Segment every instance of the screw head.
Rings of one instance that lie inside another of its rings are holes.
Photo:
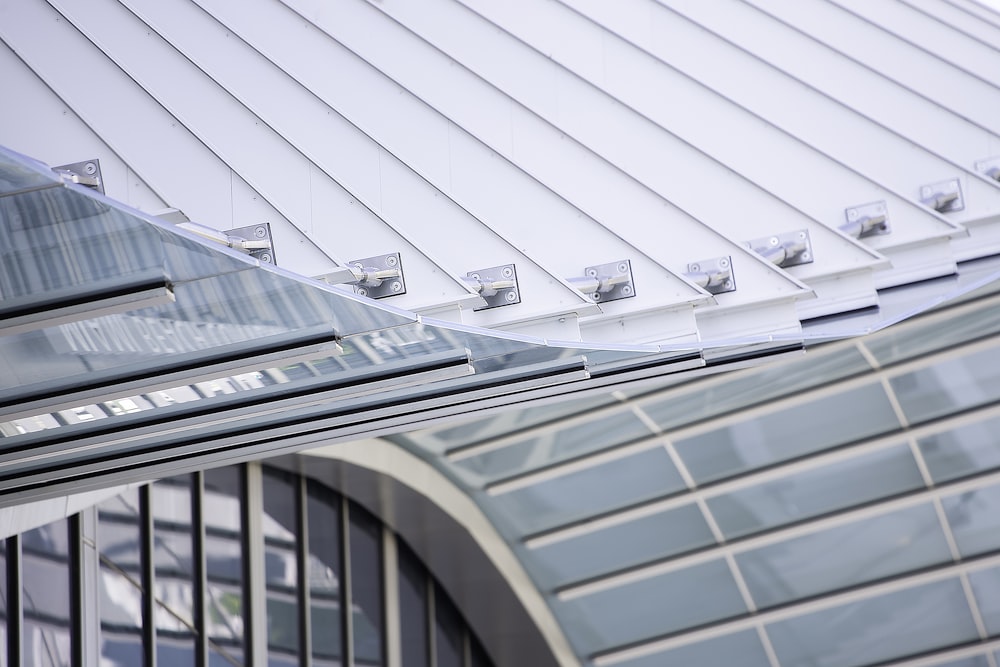
[[[92,162],[85,163],[84,169],[85,173],[89,175],[93,175],[97,172],[97,168],[96,164]]]
[[[626,296],[631,296],[633,292],[632,286],[628,285],[622,285],[621,290],[622,294]]]
[[[692,264],[689,264],[689,270],[692,272],[699,272],[701,269],[700,265],[696,263]]]
[[[619,263],[617,268],[619,272],[623,274],[628,272],[628,265],[626,262],[622,262],[620,263]]]
[[[502,275],[506,278],[511,278],[514,273],[512,267],[506,266],[501,269]]]
[[[719,266],[722,268],[728,268],[730,264],[730,260],[727,258],[721,258],[719,261]]]
[[[259,260],[263,262],[270,263],[272,262],[272,256],[268,253],[263,253],[258,256]]]
[[[362,296],[368,296],[368,291],[366,288],[362,287],[357,287],[356,290],[357,294],[361,295]]]
[[[400,281],[393,281],[390,286],[392,291],[395,292],[400,292],[402,289],[402,285]]]
[[[769,244],[773,246],[777,246],[779,244],[779,240],[778,237],[774,236],[769,239]]]
[[[886,209],[885,205],[883,204],[878,204],[876,207],[876,212],[880,213],[884,213]]]
[[[512,302],[516,301],[517,297],[517,293],[513,290],[511,290],[507,292],[506,291],[505,298],[508,302]]]
[[[798,238],[801,239],[805,239],[807,235],[805,231],[801,231],[799,232],[798,233]]]
[[[726,280],[724,283],[725,288],[728,289],[732,289],[732,281],[730,280]]]
[[[390,255],[385,258],[385,262],[387,266],[394,267],[398,264],[398,258],[394,255]]]
[[[927,197],[931,195],[931,188],[928,186],[923,186],[920,191],[922,197]]]
[[[260,238],[265,238],[267,235],[267,229],[263,226],[257,226],[254,230],[255,237]]]
[[[475,280],[480,280],[481,278],[480,274],[478,273],[473,273],[469,276]]]
[[[859,214],[857,210],[855,209],[848,209],[847,212],[848,219],[852,221],[857,219]]]
[[[807,261],[811,259],[810,253],[808,252],[804,252],[800,255],[803,261]]]
[[[596,301],[600,301],[602,297],[600,292],[595,292],[591,294],[592,299]]]
[[[598,273],[596,268],[588,268],[586,271],[586,275],[589,277],[595,277],[599,274]]]

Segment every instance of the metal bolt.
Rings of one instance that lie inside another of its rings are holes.
[[[801,239],[805,239],[807,235],[805,231],[801,231],[799,232],[798,233],[798,238]]]
[[[502,268],[501,274],[506,278],[510,278],[514,275],[513,268],[508,266]]]
[[[96,164],[92,162],[88,162],[84,167],[85,173],[89,175],[93,175],[97,172],[97,168]]]
[[[688,269],[692,272],[700,272],[701,269],[699,264],[695,263],[696,264],[690,264]]]
[[[806,261],[811,259],[810,254],[809,252],[803,252],[801,255],[802,260]]]
[[[859,214],[857,210],[855,209],[848,209],[847,213],[848,217],[848,219],[852,221],[857,219]]]
[[[400,292],[402,289],[402,285],[400,281],[393,281],[391,284],[391,288],[393,292]]]
[[[385,262],[387,266],[394,267],[398,264],[398,258],[394,255],[390,255],[385,258]]]
[[[732,281],[730,280],[726,280],[724,283],[724,287],[727,289],[731,289],[732,287]]]
[[[602,298],[600,292],[593,292],[591,296],[593,300],[597,301],[601,299]]]
[[[628,272],[628,265],[626,262],[622,262],[618,264],[618,271],[623,274]]]
[[[267,235],[267,229],[263,226],[257,226],[254,230],[254,235],[258,238],[265,238]]]
[[[509,302],[514,302],[517,298],[517,293],[513,290],[511,290],[505,293],[505,299]]]
[[[926,197],[930,196],[931,192],[931,188],[928,186],[923,186],[921,189],[921,195],[922,197]]]
[[[773,246],[777,246],[779,244],[779,240],[778,237],[771,237],[769,240],[769,244]]]
[[[876,208],[876,212],[881,213],[885,212],[885,205],[883,204],[879,204]]]
[[[632,287],[629,285],[624,285],[621,287],[621,291],[623,295],[628,296],[632,295],[633,291]]]
[[[366,288],[362,287],[357,287],[356,290],[357,294],[361,295],[362,296],[368,296],[368,291]]]
[[[268,263],[272,262],[272,256],[268,253],[263,253],[258,256],[258,258],[260,261]]]
[[[599,274],[596,268],[588,268],[586,271],[586,275],[589,277],[595,277]]]
[[[719,266],[722,268],[728,268],[730,264],[730,262],[728,258],[721,258],[719,261]]]
[[[470,273],[470,277],[477,281],[481,279],[480,274],[476,273],[472,273],[471,275]]]

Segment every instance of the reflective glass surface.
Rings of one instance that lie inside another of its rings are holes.
[[[0,195],[33,188],[43,187],[55,183],[58,177],[45,165],[29,157],[0,146],[0,189]]]
[[[955,326],[955,318],[938,318],[934,321],[924,324],[918,321],[904,330],[890,328],[865,342],[866,346],[882,367],[913,358],[919,355],[951,348],[959,344],[993,334],[1000,330],[1000,308],[979,308],[974,310],[963,312],[961,316],[961,326]]]
[[[942,505],[960,553],[965,558],[1000,548],[1000,484],[987,487],[949,495],[942,498]]]
[[[244,620],[243,527],[242,517],[244,492],[243,473],[241,467],[225,467],[206,470],[204,474],[204,500],[206,532],[205,550],[207,586],[206,595],[206,632],[215,652],[227,655],[237,662],[242,661],[244,641]]]
[[[627,457],[563,475],[495,496],[492,502],[511,524],[524,533],[539,531],[651,498],[672,493],[684,488],[683,482],[664,447],[656,447]]]
[[[922,585],[768,624],[767,631],[780,663],[784,667],[822,665],[826,667],[851,667],[877,663],[893,658],[917,654],[934,649],[977,639],[978,635],[960,582],[956,579]]]
[[[1000,352],[994,347],[955,359],[951,359],[892,378],[891,385],[910,424],[922,423],[931,419],[995,401],[1000,397]]]
[[[23,614],[22,638],[23,664],[41,667],[70,667],[72,648],[71,626],[73,610],[69,594],[70,585],[68,521],[62,520],[26,532],[21,535],[22,563],[21,575]]]
[[[758,607],[768,607],[867,582],[951,560],[949,548],[933,505],[929,504],[910,508],[835,527],[737,554],[736,559],[751,594]]]
[[[720,528],[727,538],[734,538],[889,496],[905,491],[923,487],[923,478],[907,445],[899,445],[833,463],[710,498],[707,503]]]
[[[673,632],[723,618],[740,615],[747,611],[731,573],[724,560],[713,561],[557,603],[557,608],[565,620],[564,626],[574,644],[587,653],[593,652],[655,636]],[[697,604],[663,604],[666,600],[697,601]]]
[[[398,541],[400,629],[400,636],[402,667],[429,667],[430,653],[429,648],[428,595],[428,579],[423,567],[405,544]]]
[[[527,472],[596,451],[651,435],[650,430],[629,410],[624,410],[573,426],[553,429],[500,448],[457,461],[456,466],[488,482],[503,477]]]
[[[1000,418],[992,418],[926,437],[917,441],[930,473],[936,483],[959,478],[975,473],[1000,467]]]
[[[899,428],[899,424],[887,397],[879,384],[874,383],[817,399],[677,441],[676,448],[695,480],[702,483],[730,476]]]
[[[435,586],[434,604],[435,610],[435,635],[436,663],[437,667],[463,667],[463,629],[460,615],[450,599],[440,586]]]
[[[102,660],[110,665],[123,666],[141,664],[143,652],[142,623],[142,561],[140,547],[139,489],[132,489],[120,495],[103,502],[98,508],[98,522],[97,539],[100,564],[100,647]]]
[[[381,543],[381,525],[360,507],[352,504],[349,514],[349,541],[351,584],[351,608],[353,627],[353,642],[355,661],[365,665],[383,665],[383,652],[382,635],[384,626]]]
[[[340,497],[321,485],[311,481],[307,485],[308,554],[307,561],[310,602],[309,616],[313,628],[312,641],[312,663],[318,667],[339,667],[342,655],[341,598],[341,527]]]
[[[158,663],[182,666],[195,665],[194,592],[192,583],[194,576],[194,548],[192,534],[191,476],[181,476],[154,483],[151,490],[151,505],[153,516],[153,552],[156,630],[156,649]]]
[[[755,630],[745,631],[683,646],[670,650],[619,663],[623,667],[691,667],[703,665],[730,665],[744,667],[770,667],[771,664]]]
[[[295,665],[299,663],[299,637],[298,606],[299,598],[296,542],[298,537],[295,476],[280,470],[269,468],[264,471],[262,482],[264,514],[263,522],[266,592],[267,625],[268,631],[268,665]]]
[[[995,567],[972,572],[967,576],[973,591],[980,614],[986,627],[987,632],[991,637],[1000,634],[1000,567]]]
[[[554,587],[703,547],[715,543],[714,538],[700,510],[694,503],[532,549],[528,558],[538,569],[544,582]]]
[[[5,665],[8,647],[8,638],[7,619],[9,618],[8,607],[7,572],[7,539],[0,539],[0,654]]]

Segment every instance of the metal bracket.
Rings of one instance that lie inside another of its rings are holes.
[[[265,222],[229,230],[223,233],[230,237],[229,242],[230,246],[247,253],[262,262],[276,264],[276,260],[269,223]]]
[[[629,259],[587,267],[583,271],[586,277],[567,279],[575,288],[591,297],[595,301],[611,301],[635,296],[633,280]]]
[[[1000,181],[1000,156],[978,161],[975,164],[975,169],[979,172],[996,181]]]
[[[964,202],[959,179],[956,178],[920,187],[920,201],[925,205],[939,212],[944,213],[959,211],[964,209]]]
[[[688,264],[686,276],[691,281],[713,294],[718,294],[735,291],[736,285],[732,269],[732,261],[730,256],[722,256]]]
[[[487,305],[473,310],[481,310],[520,303],[520,298],[515,267],[512,263],[468,272],[465,279],[467,284],[485,300]]]
[[[887,205],[884,200],[845,209],[846,223],[840,226],[841,231],[857,239],[875,235],[885,235],[892,231],[888,220]]]
[[[80,162],[57,166],[51,169],[66,180],[86,186],[105,194],[99,161],[100,160],[94,159]]]
[[[813,254],[808,230],[799,230],[756,239],[746,242],[744,246],[760,255],[778,267],[785,268],[813,262]]]
[[[391,253],[350,261],[350,268],[355,276],[355,292],[359,295],[377,299],[397,295],[404,294],[406,290],[399,253]]]

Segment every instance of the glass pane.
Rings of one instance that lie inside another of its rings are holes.
[[[583,535],[536,548],[529,552],[532,560],[538,563],[542,580],[551,588],[590,577],[703,547],[716,542],[701,512],[695,504],[691,504]]]
[[[942,498],[942,504],[960,553],[965,558],[989,551],[1000,549],[1000,484],[989,487],[961,493]]]
[[[823,466],[708,499],[708,506],[726,537],[730,539],[889,496],[924,486],[922,476],[907,445],[900,445]]]
[[[665,450],[660,446],[643,452],[574,472],[495,496],[493,500],[509,521],[524,533],[544,530],[651,498],[668,495],[684,488],[684,483]]]
[[[738,554],[736,559],[753,598],[759,607],[768,607],[914,570],[935,564],[951,561],[951,554],[934,508],[928,504],[824,530],[812,534]]]
[[[997,435],[1000,431],[1000,418],[993,418],[927,437],[918,441],[919,446],[934,481],[939,482],[955,479],[979,472],[1000,467],[1000,449]]]
[[[944,361],[927,368],[920,369],[891,379],[891,385],[908,420],[914,424],[994,401],[1000,396],[1000,353],[994,348],[971,354],[961,358]]]
[[[244,599],[242,523],[243,472],[239,465],[206,470],[204,474],[204,499],[206,531],[205,550],[207,587],[206,592],[206,632],[215,652],[223,653],[240,663],[244,652]]]
[[[750,630],[684,646],[672,650],[618,663],[623,667],[691,667],[711,665],[741,667],[770,667],[769,661],[756,631]]]
[[[435,642],[437,662],[435,667],[462,667],[463,659],[463,624],[458,611],[450,599],[440,586],[435,585]]]
[[[650,431],[629,409],[572,426],[556,429],[509,445],[502,448],[457,461],[456,465],[485,481],[526,472],[651,435]]]
[[[351,504],[349,515],[350,534],[349,538],[352,603],[350,607],[353,619],[353,639],[355,662],[365,665],[382,665],[383,629],[384,625],[383,614],[381,538],[381,524],[359,506]]]
[[[678,441],[675,447],[697,482],[704,483],[813,453],[899,428],[899,424],[887,397],[879,384],[874,383],[734,424]]]
[[[6,570],[7,556],[7,540],[0,538],[0,663],[3,667],[7,667],[8,635],[7,623],[8,615],[7,568]]]
[[[143,657],[142,616],[142,567],[140,545],[139,489],[131,489],[118,496],[107,500],[98,506],[97,540],[100,563],[100,642],[102,661],[110,665],[122,666],[142,664]]]
[[[805,389],[870,370],[870,366],[855,346],[831,351],[816,349],[803,357],[779,363],[770,367],[732,374],[723,382],[712,382],[701,388],[695,383],[690,391],[676,390],[666,392],[662,401],[642,402],[643,409],[663,430],[667,430],[801,391]]]
[[[155,608],[156,628],[156,648],[158,664],[183,666],[195,664],[195,648],[193,571],[194,560],[191,521],[191,476],[181,476],[153,483],[152,487],[154,587],[157,604]]]
[[[784,667],[820,665],[824,667],[851,667],[876,663],[975,640],[978,636],[961,584],[957,579],[923,585],[770,624],[767,631],[780,663]]]
[[[30,188],[42,187],[57,182],[58,178],[47,166],[33,159],[10,150],[4,147],[0,147],[0,175],[0,193],[4,194]]]
[[[21,537],[22,553],[22,583],[23,619],[22,639],[23,663],[35,667],[69,667],[71,659],[71,620],[68,521],[62,520],[23,533]]]
[[[992,334],[1000,330],[1000,309],[990,308],[983,308],[972,312],[967,312],[961,316],[961,326],[956,326],[954,320],[948,319],[918,327],[909,325],[904,329],[889,328],[872,339],[866,340],[865,345],[882,366],[886,366],[937,350],[949,349],[958,344]]]
[[[580,650],[589,653],[652,637],[671,633],[705,623],[742,614],[747,610],[725,560],[721,559],[558,603],[559,611],[571,640]],[[696,601],[696,604],[664,604],[670,601]]]
[[[968,579],[974,593],[975,599],[987,631],[988,635],[994,636],[1000,633],[1000,568],[995,567],[970,573]]]
[[[274,468],[265,468],[263,475],[263,530],[265,542],[265,572],[267,592],[267,617],[269,665],[297,664],[299,655],[298,592],[298,573],[296,553],[297,529],[296,495],[297,491],[296,476]]]
[[[428,579],[426,571],[405,543],[397,539],[399,566],[399,591],[401,655],[403,667],[429,667],[429,629],[427,603]]]
[[[340,664],[343,626],[340,583],[342,570],[340,553],[341,543],[340,497],[325,487],[310,480],[307,487],[308,555],[308,578],[310,590],[310,615],[311,623],[313,664],[319,667],[334,667]]]

